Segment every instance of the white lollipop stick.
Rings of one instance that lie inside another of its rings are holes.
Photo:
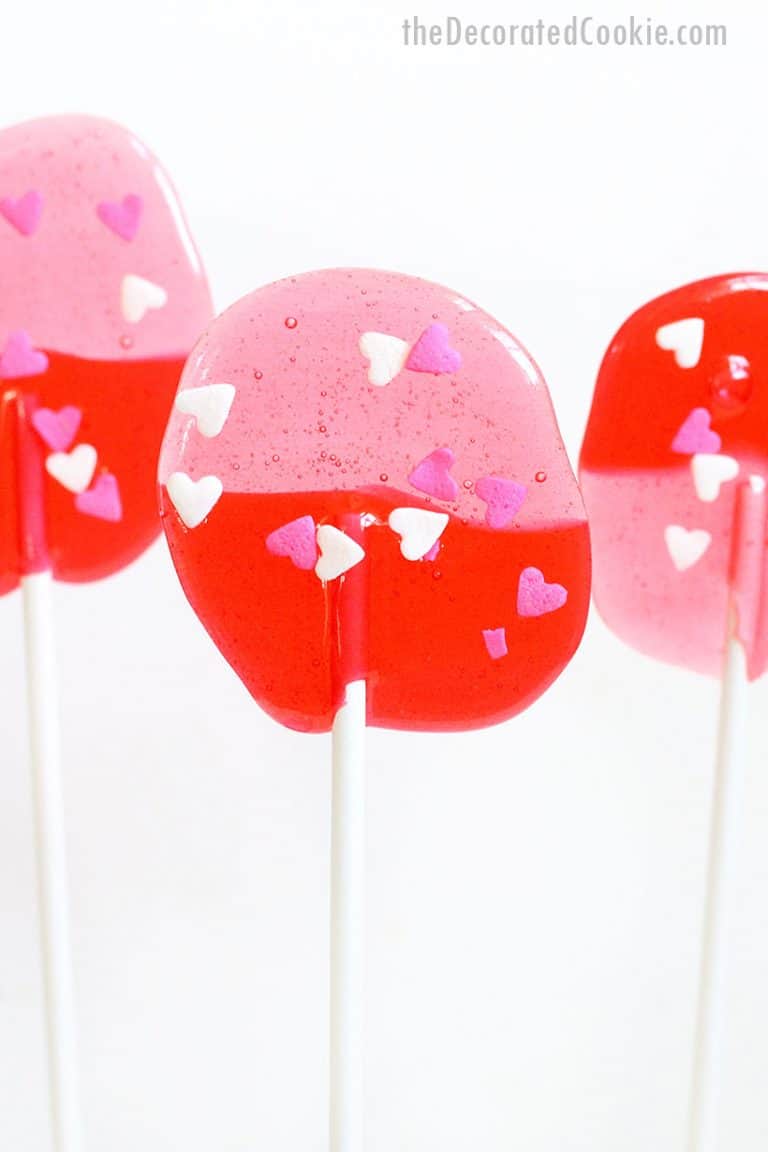
[[[366,686],[363,680],[347,685],[345,702],[337,713],[332,732],[331,935],[330,1106],[330,1152],[363,1152],[364,984],[365,952],[365,758]]]
[[[77,1075],[77,1053],[69,931],[69,910],[66,851],[61,784],[58,697],[53,626],[50,571],[24,576],[22,583],[26,649],[30,736],[30,764],[32,774],[38,882],[38,897],[44,988],[51,1119],[55,1152],[80,1152],[82,1146]]]
[[[748,682],[746,652],[737,635],[737,617],[731,601],[725,647],[717,751],[711,817],[710,842],[702,944],[687,1152],[717,1152],[720,1147],[720,1102],[724,1077],[724,1046],[726,1037],[728,958],[730,937],[729,906],[735,886],[737,852],[741,829],[741,795],[747,760],[747,692]],[[757,478],[738,488],[734,518],[731,589],[741,589],[746,596],[757,596],[762,575],[765,523],[765,484]]]
[[[42,461],[22,396],[7,397],[16,404],[17,457],[19,486],[19,530],[28,697],[31,771],[33,792],[42,972],[43,976],[50,1112],[55,1152],[81,1152],[82,1142],[77,1067],[77,1052],[70,942],[66,851],[60,761],[59,711],[51,589],[52,579],[46,545]]]
[[[332,641],[334,654],[332,668],[335,697],[342,701],[334,721],[332,732],[330,1030],[330,1152],[362,1152],[364,1096],[365,922],[366,771],[365,756],[366,709],[365,656],[367,649],[367,563],[357,559],[334,586],[336,634]],[[340,529],[358,545],[363,558],[363,531],[359,514],[343,516]]]
[[[736,852],[740,832],[739,803],[746,757],[746,655],[741,643],[732,635],[727,642],[723,671],[718,744],[711,818],[710,844],[700,972],[688,1152],[717,1152],[719,1101],[722,1087],[727,989],[727,956],[729,937],[728,902],[733,890]]]

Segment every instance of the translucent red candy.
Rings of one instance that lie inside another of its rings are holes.
[[[595,564],[594,585],[597,605],[609,626],[626,641],[649,655],[705,673],[719,674],[731,603],[736,609],[738,635],[747,649],[750,676],[757,677],[766,669],[768,629],[764,573],[766,536],[765,484],[768,467],[768,275],[746,274],[712,278],[677,290],[648,303],[624,324],[607,352],[599,374],[580,464],[582,489],[589,514]]]
[[[62,117],[29,122],[0,132],[0,593],[13,589],[23,572],[50,565],[56,578],[77,582],[97,578],[122,567],[142,551],[159,531],[152,473],[184,360],[212,311],[206,282],[169,180],[154,158],[134,136],[114,124],[85,117]],[[30,554],[21,509],[32,488],[39,488],[40,506],[36,511],[45,555]]]
[[[259,290],[232,307],[210,327],[188,362],[163,447],[160,472],[163,521],[175,564],[188,597],[210,634],[260,704],[282,723],[304,731],[328,730],[348,682],[366,678],[370,724],[397,728],[455,730],[487,725],[510,717],[534,701],[563,669],[581,640],[589,600],[589,544],[584,512],[541,374],[515,338],[471,303],[444,288],[389,272],[339,270],[306,274]]]

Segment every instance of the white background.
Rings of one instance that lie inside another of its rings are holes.
[[[404,50],[400,27],[408,5],[342,0],[133,0],[129,3],[43,0],[3,8],[0,114],[4,122],[71,110],[112,116],[141,135],[171,169],[207,265],[218,308],[271,279],[314,267],[370,264],[422,275],[461,290],[515,331],[543,366],[575,460],[601,353],[624,315],[658,292],[703,275],[768,266],[768,156],[765,91],[768,10],[751,3],[641,4],[638,16],[729,21],[728,49]],[[621,646],[593,614],[581,652],[548,695],[514,723],[476,735],[432,737],[373,732],[370,737],[368,1152],[680,1152],[683,1146],[717,695],[716,684],[652,662]],[[160,542],[133,568],[99,586],[57,588],[68,830],[88,1152],[323,1152],[326,1146],[329,741],[285,732],[261,713],[196,624]],[[48,1152],[19,597],[0,602],[0,1141],[2,1152]],[[735,916],[723,1149],[764,1152],[768,1138],[767,689],[753,689],[753,732]],[[424,0],[419,17],[455,15],[480,21],[569,18],[573,3]],[[631,8],[604,4],[602,15],[628,18]]]

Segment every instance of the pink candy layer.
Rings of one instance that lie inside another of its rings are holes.
[[[765,464],[756,455],[751,461],[743,459],[743,478],[723,485],[718,501],[706,504],[696,497],[687,462],[675,471],[597,472],[582,468],[580,479],[585,501],[590,511],[590,532],[594,554],[602,559],[593,568],[593,593],[601,613],[622,640],[648,655],[707,674],[721,674],[730,580],[740,553],[745,573],[756,572],[758,578],[733,581],[738,635],[747,649],[751,679],[764,673],[768,656],[768,589],[762,585],[762,563],[751,558],[764,554],[765,522],[744,518],[744,538],[736,542],[732,533],[738,482],[746,482],[748,474],[766,476]],[[712,539],[704,554],[687,571],[676,570],[664,537],[668,525],[709,532]]]
[[[200,262],[171,183],[154,156],[129,131],[106,121],[76,115],[31,121],[0,132],[0,201],[21,202],[14,222],[0,215],[0,349],[13,331],[26,330],[35,346],[93,359],[145,359],[186,354],[210,318],[211,302]],[[155,283],[167,293],[167,304],[150,311],[137,323],[127,323],[121,312],[121,284],[127,274]],[[143,206],[134,232],[130,200],[124,228],[132,237],[129,241],[101,218],[121,219],[118,208],[99,214],[100,205],[121,206],[126,197],[139,197]],[[38,216],[31,193],[37,193],[42,200]]]
[[[518,526],[537,527],[584,520],[584,513],[540,372],[516,338],[468,301],[443,288],[389,272],[336,270],[305,274],[254,293],[228,310],[201,340],[189,362],[180,387],[230,383],[238,390],[228,419],[220,435],[208,440],[195,432],[193,418],[173,411],[159,467],[161,482],[179,468],[195,478],[212,473],[220,478],[226,492],[314,492],[385,486],[424,500],[408,479],[418,464],[436,449],[448,447],[456,457],[451,473],[459,488],[455,501],[432,500],[435,507],[476,523],[485,521],[487,506],[476,494],[473,486],[483,477],[495,474],[528,486],[528,494],[514,520]],[[404,367],[389,384],[380,387],[368,383],[369,364],[360,349],[360,336],[371,331],[397,337],[413,347],[426,330],[439,321],[461,359],[458,370],[437,375]]]

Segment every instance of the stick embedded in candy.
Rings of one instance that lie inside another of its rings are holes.
[[[115,124],[87,117],[59,117],[25,123],[0,132],[0,594],[23,587],[41,932],[45,985],[51,1119],[56,1152],[79,1152],[82,1144],[68,931],[66,856],[62,816],[55,658],[50,595],[50,580],[89,581],[120,569],[141,553],[159,531],[152,471],[184,359],[212,311],[206,282],[173,190],[161,166],[137,139]]]
[[[725,989],[728,896],[738,831],[734,801],[744,769],[744,715],[746,681],[764,674],[768,660],[765,571],[768,461],[768,397],[760,382],[768,366],[768,275],[744,274],[710,279],[676,290],[646,305],[624,324],[603,359],[581,457],[581,483],[593,533],[595,601],[607,624],[624,640],[653,657],[721,678],[723,687],[713,800],[711,839],[690,1114],[689,1152],[714,1152],[718,1139],[717,1099],[720,1091]]]
[[[359,1152],[361,1145],[364,724],[414,730],[467,730],[510,718],[535,700],[564,668],[580,641],[589,601],[589,541],[585,516],[542,376],[516,338],[471,303],[447,289],[396,274],[358,269],[308,273],[265,287],[237,303],[212,324],[188,361],[164,442],[160,467],[162,521],[184,591],[211,636],[262,707],[289,728],[334,734],[332,903],[331,1145],[333,1152]]]

